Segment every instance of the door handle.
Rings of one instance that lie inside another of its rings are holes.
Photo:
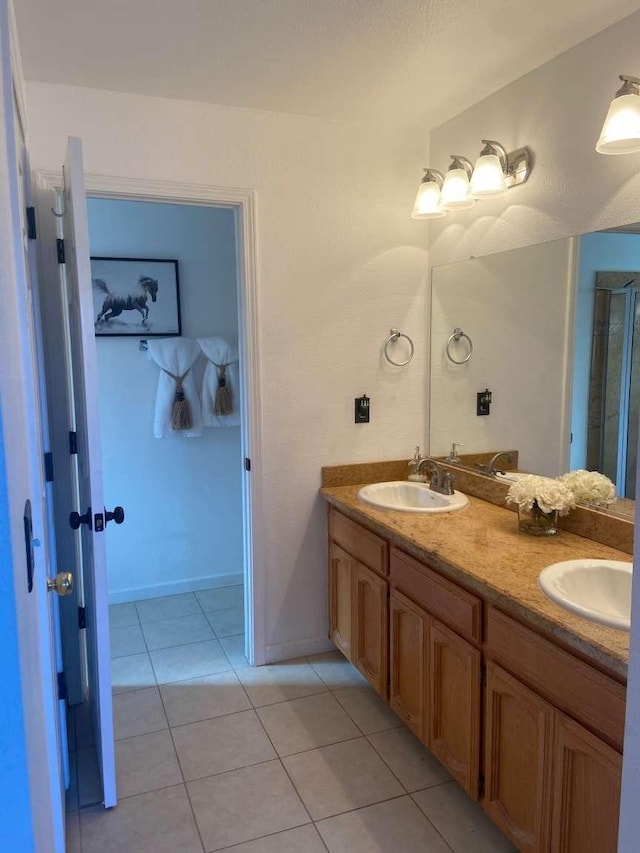
[[[65,596],[70,595],[73,591],[73,576],[71,572],[60,572],[53,578],[47,578],[47,592],[55,591],[60,596]]]
[[[71,512],[69,516],[69,522],[72,529],[78,530],[82,524],[86,524],[91,531],[93,529],[92,520],[91,507],[89,507],[84,515],[81,515],[77,512]]]
[[[106,511],[108,510],[104,509],[105,519],[105,526],[110,521],[114,521],[118,525],[122,524],[125,519],[125,514],[124,509],[120,506],[115,506],[113,512]]]

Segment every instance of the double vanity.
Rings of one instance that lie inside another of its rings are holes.
[[[520,534],[514,512],[472,494],[435,495],[464,502],[464,507],[438,507],[426,487],[402,481],[407,461],[323,469],[322,495],[328,503],[329,599],[330,637],[412,732],[436,755],[462,788],[481,806],[519,850],[607,853],[616,851],[624,727],[629,634],[584,618],[556,604],[540,587],[539,576],[546,566],[578,560],[629,562],[629,554],[565,529],[541,539]]]

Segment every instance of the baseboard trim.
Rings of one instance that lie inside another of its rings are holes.
[[[124,603],[137,600],[146,599],[197,591],[204,589],[238,585],[243,583],[243,572],[203,577],[181,580],[148,586],[113,591],[109,591],[109,604],[115,604]]]
[[[265,663],[270,664],[305,656],[319,654],[330,651],[335,651],[335,646],[329,638],[324,637],[309,639],[299,640],[276,644],[269,644],[266,650]]]

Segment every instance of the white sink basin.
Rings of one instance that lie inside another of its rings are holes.
[[[368,504],[381,508],[408,512],[427,513],[441,513],[455,511],[466,507],[469,502],[465,495],[457,491],[452,495],[444,495],[433,491],[425,484],[403,481],[394,481],[368,485],[359,490],[357,498]]]
[[[561,562],[548,566],[540,573],[539,580],[540,585],[545,594],[561,606],[586,618],[604,625],[628,631],[630,627],[632,568],[632,563],[612,560],[581,559]]]

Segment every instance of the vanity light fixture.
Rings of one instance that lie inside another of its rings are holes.
[[[470,192],[473,197],[478,199],[495,197],[506,193],[509,188],[524,183],[529,176],[532,166],[532,159],[530,149],[523,147],[508,153],[502,145],[496,141],[482,139],[483,147],[476,162],[470,184]]]
[[[600,137],[596,145],[596,152],[603,154],[624,154],[640,151],[640,79],[629,75],[618,75],[623,85],[619,88],[610,104]]]
[[[441,205],[441,188],[444,180],[441,172],[427,168],[418,189],[411,217],[417,219],[439,218],[445,216],[446,212]]]
[[[471,176],[473,171],[473,166],[467,158],[457,155],[451,155],[452,159],[443,182],[441,193],[441,205],[444,210],[454,210],[468,208],[475,204],[475,199],[471,197],[469,193]]]

